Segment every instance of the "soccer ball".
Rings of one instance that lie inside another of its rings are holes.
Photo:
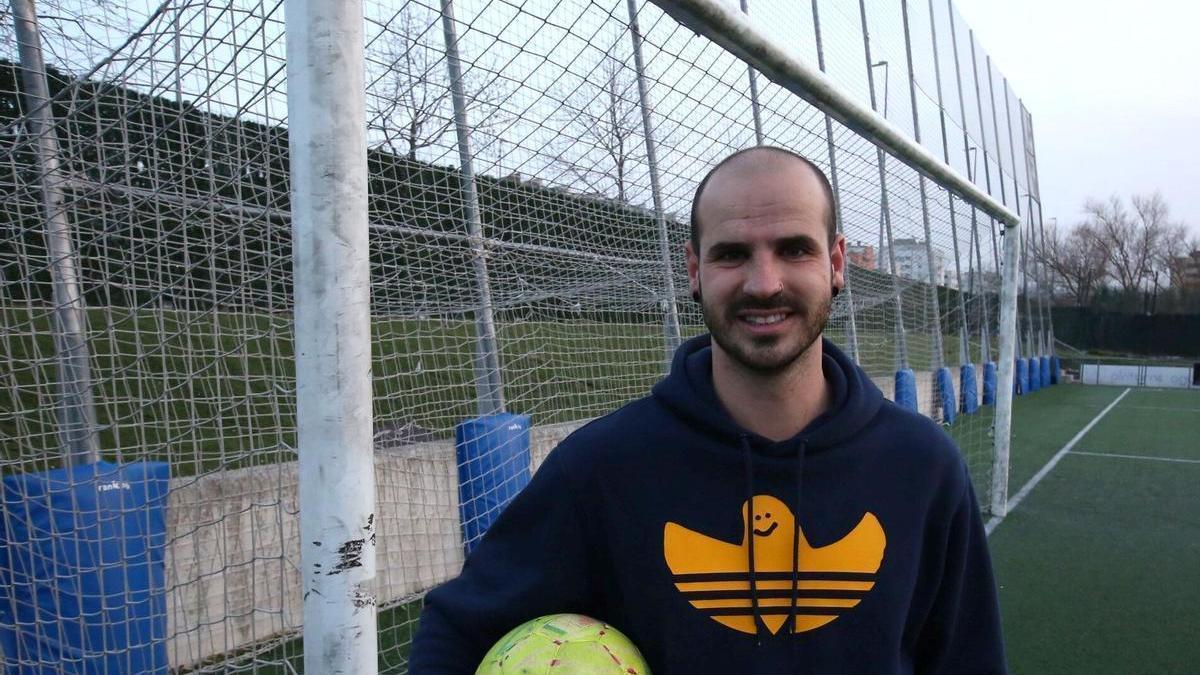
[[[649,675],[650,671],[639,651],[626,636],[603,622],[576,614],[555,614],[537,618],[522,624],[503,636],[489,651],[476,671],[476,675],[509,675],[518,673],[532,675]]]

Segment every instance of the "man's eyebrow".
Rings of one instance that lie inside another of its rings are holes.
[[[816,238],[806,234],[780,238],[773,243],[776,247],[787,246],[795,246],[803,248],[806,250],[817,250],[818,244]]]
[[[713,243],[705,253],[705,257],[712,258],[725,253],[741,253],[749,250],[749,246],[742,242],[722,242]]]

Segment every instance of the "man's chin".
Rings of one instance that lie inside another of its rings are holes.
[[[772,375],[785,372],[807,351],[807,347],[779,345],[779,340],[772,340],[767,344],[761,344],[761,338],[750,341],[741,342],[719,339],[714,335],[717,343],[729,359],[746,370],[759,375]]]

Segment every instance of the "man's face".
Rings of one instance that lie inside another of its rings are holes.
[[[717,347],[743,368],[761,374],[775,374],[788,368],[819,338],[828,319],[832,300],[832,286],[843,286],[844,240],[840,234],[830,248],[826,223],[827,201],[818,178],[799,161],[779,158],[764,165],[728,165],[717,172],[703,192],[699,206],[701,251],[687,246],[687,263],[691,291],[700,293],[704,319]]]

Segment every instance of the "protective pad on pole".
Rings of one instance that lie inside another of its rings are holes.
[[[1051,358],[1046,356],[1040,357],[1041,377],[1041,381],[1043,388],[1057,383],[1057,379],[1052,377],[1051,372]]]
[[[1014,393],[1018,395],[1023,395],[1029,391],[1029,367],[1028,360],[1024,358],[1018,358],[1016,361],[1016,376],[1014,379]]]
[[[3,516],[0,520],[0,648],[6,673],[28,675],[59,672],[69,664],[71,673],[168,673],[165,583],[166,508],[170,465],[158,461],[122,465],[99,462],[43,472],[4,476],[2,488]]]
[[[456,448],[459,482],[460,514],[463,530],[465,550],[469,554],[490,526],[508,504],[530,481],[530,420],[528,416],[508,413],[499,413],[479,417],[460,423],[456,428]]]
[[[1041,376],[1040,359],[1037,357],[1031,357],[1029,360],[1029,373],[1028,371],[1029,392],[1037,392],[1041,387]]]
[[[953,424],[955,417],[957,407],[957,403],[952,376],[949,367],[943,367],[938,369],[937,374],[937,382],[941,405],[942,415],[942,422],[945,424]]]
[[[995,362],[989,362],[984,365],[983,405],[994,405],[996,401],[997,387],[997,367]]]
[[[896,372],[895,379],[895,402],[900,405],[914,411],[918,411],[918,403],[915,380],[915,375],[912,369],[901,369]]]
[[[961,408],[959,409],[965,414],[974,413],[978,408],[978,384],[976,378],[975,366],[972,364],[963,364],[960,368]]]

